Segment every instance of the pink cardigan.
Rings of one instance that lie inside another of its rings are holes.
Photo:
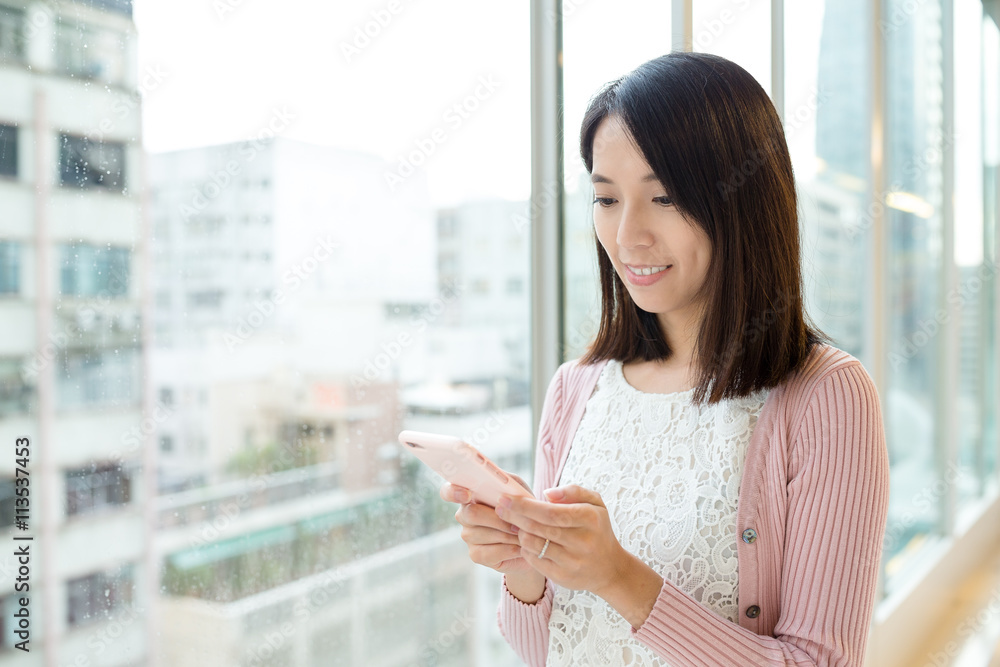
[[[889,464],[878,393],[871,379],[857,358],[830,345],[818,344],[801,368],[770,392],[751,435],[740,485],[736,517],[739,624],[730,622],[666,580],[648,618],[632,635],[676,666],[736,667],[781,665],[862,666],[875,599],[889,499]],[[549,385],[542,410],[535,461],[534,488],[536,496],[557,484],[583,411],[606,361],[584,366],[573,360],[561,365]],[[548,646],[548,625],[554,590],[549,580],[542,598],[530,605],[519,601],[503,585],[497,619],[502,635],[529,666],[545,665]]]

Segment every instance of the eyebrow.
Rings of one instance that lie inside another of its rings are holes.
[[[610,179],[606,177],[596,173],[592,174],[592,183],[600,183],[615,184]],[[658,180],[656,175],[653,173],[649,173],[641,179],[644,183]]]

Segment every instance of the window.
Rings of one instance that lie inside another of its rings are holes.
[[[103,247],[87,243],[78,243],[62,246],[61,285],[61,294],[84,297],[106,296],[111,297],[121,297],[128,294],[130,282],[131,249],[123,247],[107,246]]]
[[[936,463],[938,448],[945,445],[935,435],[941,414],[935,389],[942,380],[943,369],[934,342],[942,322],[936,318],[944,275],[942,246],[943,164],[944,135],[942,99],[943,55],[940,29],[941,7],[939,0],[927,0],[911,11],[905,0],[889,1],[890,16],[909,16],[885,35],[887,65],[886,106],[889,151],[886,160],[885,219],[889,245],[887,287],[889,294],[887,387],[885,393],[887,438],[893,465],[893,494],[890,504],[887,533],[892,539],[887,552],[887,592],[895,590],[901,577],[895,577],[914,553],[904,548],[941,533],[943,525],[943,496],[936,485],[946,471]],[[916,496],[925,494],[930,502],[913,503]]]
[[[563,62],[563,151],[564,173],[565,333],[566,359],[579,357],[597,328],[600,312],[599,292],[593,216],[593,188],[579,152],[579,132],[588,100],[598,89],[641,63],[671,50],[671,3],[648,0],[629,0],[615,4],[615,12],[601,11],[600,7],[586,3],[564,3]],[[631,38],[622,41],[613,49],[595,49],[594,46],[611,34],[628,34]],[[540,193],[534,207],[544,208],[545,194]],[[519,228],[526,239],[530,240],[530,224]]]
[[[29,414],[35,409],[36,397],[35,386],[30,377],[23,372],[27,360],[20,358],[0,358],[0,416],[18,415]]]
[[[5,529],[14,525],[16,518],[15,503],[16,497],[15,491],[16,485],[14,478],[5,478],[0,480],[0,529]]]
[[[189,307],[204,308],[217,308],[221,305],[224,294],[222,290],[215,289],[189,293],[187,296],[187,303]]]
[[[60,185],[89,189],[103,189],[116,192],[124,192],[126,187],[125,178],[125,144],[111,141],[93,141],[88,138],[62,134],[60,138]]]
[[[66,471],[67,510],[66,514],[70,516],[89,513],[111,508],[120,507],[129,503],[131,496],[131,473],[116,464],[96,464],[79,469]]]
[[[108,619],[132,604],[134,584],[134,567],[130,562],[115,569],[92,574],[67,581],[67,622],[70,627],[76,627]]]
[[[169,407],[173,405],[174,399],[174,393],[172,388],[166,387],[162,387],[159,391],[159,398],[160,402]]]
[[[140,394],[139,376],[141,355],[139,347],[122,347],[110,349],[95,348],[68,349],[59,356],[60,363],[56,375],[56,407],[61,410],[103,407],[109,408],[138,405]]]
[[[89,0],[91,5],[98,8],[103,8],[113,12],[119,13],[128,17],[132,17],[132,10],[133,0]]]
[[[0,64],[4,64],[22,62],[24,55],[24,39],[23,32],[24,12],[10,7],[0,6]]]
[[[16,177],[18,174],[18,129],[16,126],[7,124],[0,124],[0,176]],[[2,23],[0,23],[0,29],[2,29]]]
[[[97,26],[59,20],[56,25],[56,62],[58,71],[69,76],[97,79],[112,84],[119,84],[123,82],[125,70],[125,47],[123,35],[113,30]]]
[[[15,295],[20,293],[20,278],[21,268],[20,264],[21,250],[21,243],[14,241],[0,241],[0,295]]]

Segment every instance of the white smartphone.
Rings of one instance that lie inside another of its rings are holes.
[[[522,496],[534,498],[531,489],[513,475],[506,473],[475,448],[458,437],[433,433],[405,430],[398,435],[399,443],[450,483],[469,489],[473,497],[473,502],[495,507],[501,495]]]

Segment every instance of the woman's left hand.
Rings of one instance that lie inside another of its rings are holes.
[[[549,490],[546,495],[550,502],[529,498],[504,496],[496,510],[500,518],[518,527],[521,554],[530,565],[555,583],[568,589],[585,590],[600,595],[616,582],[627,566],[627,553],[614,534],[607,509],[600,495],[596,492],[574,484]],[[547,538],[550,542],[542,558],[538,558]]]

